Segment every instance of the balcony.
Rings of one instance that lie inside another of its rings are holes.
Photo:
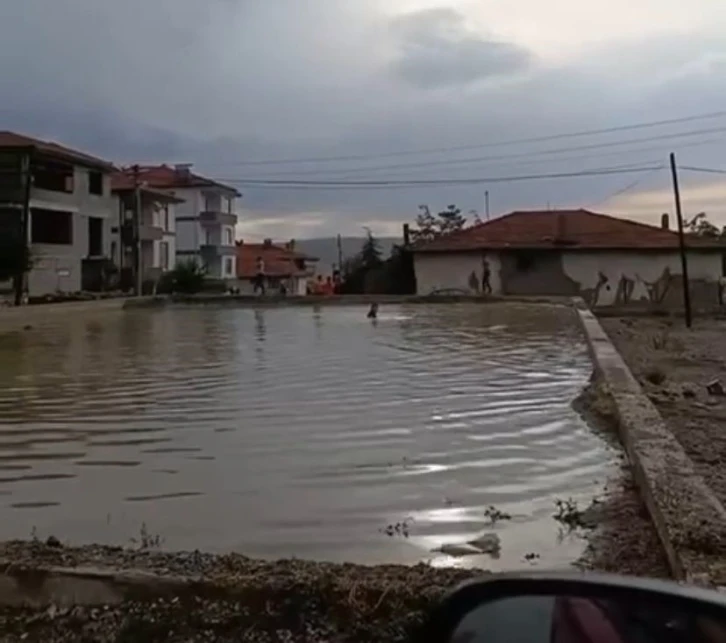
[[[222,212],[220,211],[208,210],[200,212],[199,218],[202,225],[211,226],[219,226],[223,225],[230,226],[235,226],[237,223],[237,214]]]
[[[210,258],[228,256],[236,256],[236,247],[232,246],[213,244],[202,244],[200,247],[200,253],[206,258]]]
[[[141,224],[139,227],[139,237],[141,241],[152,241],[161,240],[164,235],[164,230],[160,227],[147,224]]]

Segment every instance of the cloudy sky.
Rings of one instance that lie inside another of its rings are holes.
[[[476,0],[5,0],[0,6],[0,127],[62,142],[120,162],[193,162],[198,172],[237,185],[242,192],[240,235],[246,238],[355,234],[367,225],[380,234],[396,233],[423,202],[435,209],[454,202],[465,211],[484,209],[484,191],[489,190],[492,216],[517,208],[587,207],[652,221],[673,208],[667,169],[618,174],[462,185],[370,186],[361,187],[253,185],[248,181],[399,181],[511,177],[662,165],[673,150],[682,165],[726,169],[726,114],[665,125],[538,141],[530,139],[726,112],[726,3],[722,0]],[[726,175],[682,172],[685,212],[708,211],[714,220],[726,222]]]

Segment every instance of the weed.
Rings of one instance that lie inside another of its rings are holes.
[[[138,538],[132,537],[130,540],[132,544],[142,551],[160,548],[164,541],[160,534],[152,534],[148,529],[146,523],[142,523],[140,530],[139,536]]]
[[[490,521],[493,526],[496,522],[504,520],[511,520],[511,515],[504,512],[493,506],[488,506],[484,512],[484,514]]]
[[[650,337],[650,343],[653,349],[658,350],[665,350],[668,346],[670,342],[669,335],[667,329],[660,332],[651,336]]]
[[[583,517],[583,512],[579,509],[576,501],[571,498],[565,500],[557,499],[555,502],[556,512],[553,516],[555,520],[565,525],[571,529],[583,526],[584,522]]]

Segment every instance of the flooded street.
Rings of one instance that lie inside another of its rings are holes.
[[[334,306],[257,309],[202,307],[127,311],[86,319],[72,315],[54,320],[49,327],[0,337],[0,539],[54,536],[77,544],[92,542],[127,544],[144,529],[172,549],[236,550],[248,555],[372,563],[432,561],[436,564],[476,564],[496,569],[528,566],[524,554],[538,553],[542,567],[564,566],[579,556],[583,542],[558,535],[560,525],[552,518],[555,500],[572,497],[586,505],[615,467],[614,456],[570,406],[590,375],[592,366],[570,310],[564,308],[462,304],[383,306],[376,324],[365,318],[366,308]],[[498,532],[503,547],[498,561],[486,555],[457,560],[431,551],[445,544],[465,542],[488,530]],[[492,505],[513,517],[492,527],[484,512]],[[408,535],[385,533],[387,526],[405,522]]]

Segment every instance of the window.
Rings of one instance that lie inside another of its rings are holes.
[[[35,188],[52,191],[68,193],[73,193],[74,189],[74,167],[70,165],[49,161],[37,161],[32,164],[33,185]]]
[[[234,266],[233,261],[235,260],[231,257],[226,257],[225,260],[225,275],[228,276],[233,276],[234,272]]]
[[[94,257],[103,256],[103,219],[96,217],[88,217],[88,256]]]
[[[234,245],[233,234],[232,229],[230,228],[225,228],[224,232],[225,234],[225,244],[229,246]]]
[[[89,193],[96,195],[103,195],[103,174],[98,171],[89,171],[88,177],[89,183]]]
[[[164,205],[161,214],[161,226],[165,232],[170,231],[169,222],[169,208],[168,204]]]
[[[31,211],[31,243],[66,245],[72,245],[73,241],[73,213],[58,211],[33,208]]]
[[[161,269],[165,271],[169,270],[169,246],[168,242],[160,242],[160,265]]]

